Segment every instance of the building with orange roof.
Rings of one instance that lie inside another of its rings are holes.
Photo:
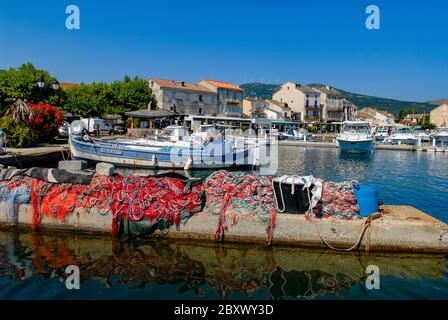
[[[198,84],[207,88],[212,91],[216,93],[217,96],[218,114],[223,115],[230,116],[234,116],[241,117],[243,113],[243,96],[244,90],[238,86],[228,82],[213,80],[201,80]]]
[[[74,83],[62,82],[58,84],[60,85],[59,86],[61,90],[67,90],[71,88],[79,88],[80,86],[80,84],[78,83]]]
[[[178,81],[154,78],[150,78],[148,81],[149,86],[155,95],[158,108],[168,110],[187,115],[216,115],[218,111],[217,94],[212,90],[199,84],[190,83],[183,81]]]

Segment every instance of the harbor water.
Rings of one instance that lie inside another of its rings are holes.
[[[437,255],[413,255],[393,254],[337,253],[330,250],[312,250],[273,247],[269,250],[256,246],[158,241],[149,239],[127,240],[114,240],[108,237],[96,237],[81,235],[67,235],[17,231],[0,231],[0,299],[448,299],[448,273],[446,256]],[[387,204],[411,205],[444,221],[448,222],[448,175],[446,154],[391,151],[377,151],[370,155],[340,154],[338,149],[305,147],[279,147],[279,166],[277,174],[313,175],[328,181],[357,180],[361,183],[377,187],[380,199]],[[65,284],[67,275],[64,271],[67,265],[76,265],[80,267],[81,290],[67,290]],[[381,277],[380,290],[370,290],[365,286],[366,268],[369,264],[379,266]],[[146,174],[151,171],[120,169],[124,173]],[[210,172],[199,171],[188,174],[206,177]]]

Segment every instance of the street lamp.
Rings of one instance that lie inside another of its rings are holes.
[[[54,91],[58,91],[60,87],[59,83],[56,79],[55,81],[52,85],[52,87]]]
[[[41,77],[40,77],[37,82],[37,84],[40,90],[42,91],[45,86],[45,83],[43,78]]]

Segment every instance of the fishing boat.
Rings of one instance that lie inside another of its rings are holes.
[[[437,128],[431,136],[431,139],[435,140],[435,142],[441,144],[439,143],[447,144],[448,142],[448,128],[444,127],[439,127],[441,128]]]
[[[414,132],[410,127],[406,126],[400,126],[398,127],[394,127],[392,130],[391,134],[387,140],[390,143],[395,145],[399,145],[404,144],[413,145],[417,144],[417,142],[418,138],[416,136]]]
[[[368,153],[373,151],[374,147],[375,138],[373,134],[371,134],[368,122],[356,121],[345,121],[341,131],[336,137],[337,142],[341,152],[352,153]]]
[[[164,168],[189,170],[190,169],[210,169],[252,166],[253,162],[248,147],[237,148],[221,138],[211,138],[206,141],[191,139],[186,128],[179,126],[169,126],[163,130],[155,138],[141,138],[137,139],[127,138],[112,140],[94,139],[87,134],[83,125],[78,122],[74,122],[71,127],[69,141],[71,153],[74,159],[81,159],[93,162],[107,162],[118,166],[148,168],[153,169]]]

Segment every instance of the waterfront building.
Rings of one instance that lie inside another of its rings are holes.
[[[345,116],[344,103],[344,98],[337,90],[332,87],[328,86],[324,86],[314,87],[313,85],[313,89],[320,93],[320,104],[322,107],[322,122],[342,122],[346,120]]]
[[[216,93],[211,89],[200,84],[190,83],[183,81],[177,81],[154,78],[150,78],[148,82],[150,88],[153,92],[156,98],[158,108],[187,115],[194,114],[199,114],[210,115],[218,113],[218,101]]]
[[[278,101],[285,104],[287,107],[291,108],[292,114],[292,118],[298,120],[308,122],[319,120],[321,120],[322,108],[323,107],[320,103],[320,93],[311,87],[302,85],[294,82],[287,82],[281,86],[273,95],[272,100]]]
[[[243,114],[243,96],[244,90],[238,86],[228,82],[213,80],[201,80],[198,85],[202,86],[213,92],[217,95],[217,111],[218,115],[221,115],[241,117]]]
[[[423,119],[424,115],[422,114],[408,114],[400,123],[410,126],[415,126]]]
[[[286,104],[275,100],[269,99],[266,100],[268,106],[265,113],[266,113],[266,117],[269,119],[278,120],[290,120],[291,118],[291,113],[292,111],[290,107],[286,106]]]
[[[356,119],[357,110],[357,106],[352,103],[352,102],[346,99],[343,99],[343,104],[345,119],[345,121],[352,121]]]
[[[243,100],[243,116],[250,118],[266,118],[265,110],[267,109],[269,105],[268,102],[262,99],[254,98],[246,98],[244,99]]]
[[[438,127],[447,127],[448,125],[448,103],[445,103],[437,107],[430,112],[430,122],[435,124]]]
[[[394,115],[388,112],[369,107],[366,107],[359,110],[357,118],[360,120],[364,120],[368,121],[372,125],[380,125],[393,124],[394,122]],[[362,117],[366,118],[368,119],[362,119],[364,118]]]

